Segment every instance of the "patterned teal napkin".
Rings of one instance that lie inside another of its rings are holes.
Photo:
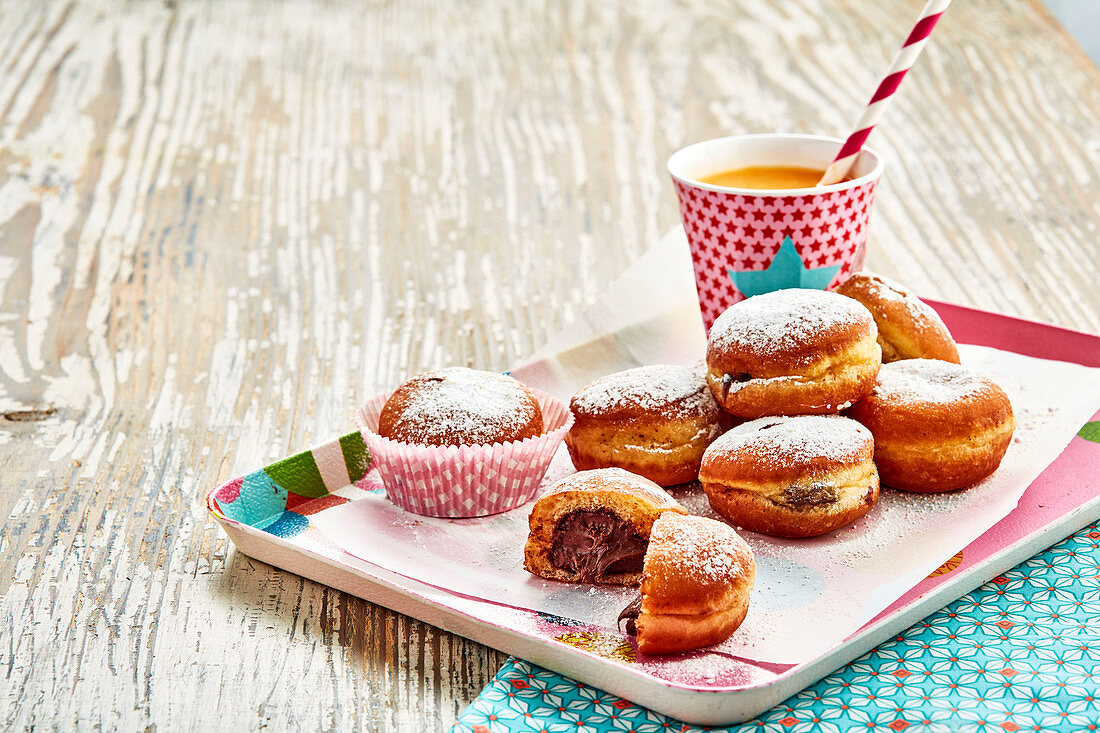
[[[923,620],[903,633],[748,723],[721,729],[688,725],[521,660],[510,659],[451,730],[458,733],[498,733],[516,731],[626,732],[651,733],[714,731],[893,731],[1087,731],[1100,729],[1100,685],[1093,675],[1100,673],[1100,533],[1095,523]]]

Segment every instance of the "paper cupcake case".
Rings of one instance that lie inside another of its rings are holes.
[[[532,499],[554,456],[573,422],[573,417],[566,405],[539,390],[531,389],[541,408],[546,430],[542,435],[493,445],[456,446],[422,446],[388,439],[377,434],[379,418],[390,393],[377,396],[357,411],[356,418],[366,445],[375,461],[382,482],[391,501],[410,512],[433,517],[464,518],[484,516],[510,510]]]
[[[638,655],[631,639],[612,629],[596,627],[562,615],[533,612],[501,604],[493,599],[452,592],[350,555],[318,529],[326,516],[335,517],[353,508],[389,506],[361,433],[351,433],[212,488],[206,498],[208,509],[240,552],[488,645],[692,724],[716,725],[742,721],[759,714],[948,603],[1100,517],[1100,416],[1098,412],[1050,466],[1030,485],[1014,511],[838,645],[801,664],[766,668],[746,660],[730,660],[718,675],[705,650],[657,660]],[[1027,352],[1033,356],[1100,366],[1100,338],[1093,336],[945,304],[934,304],[959,340]],[[486,520],[456,520],[458,527]]]

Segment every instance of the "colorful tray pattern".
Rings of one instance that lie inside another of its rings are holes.
[[[370,456],[361,434],[356,432],[286,458],[223,484],[207,496],[207,507],[214,515],[258,529],[286,540],[305,531],[309,525],[308,517],[330,507],[345,503],[355,497],[354,485],[362,480],[369,470]]]

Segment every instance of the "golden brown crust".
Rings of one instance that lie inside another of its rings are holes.
[[[494,444],[520,440],[541,435],[544,430],[542,411],[537,400],[527,387],[508,375],[459,367],[452,367],[420,374],[398,387],[387,400],[379,417],[378,434],[389,439],[413,444],[446,446]]]
[[[868,513],[878,501],[880,488],[877,471],[872,469],[864,474],[861,484],[863,493],[846,493],[842,499],[826,509],[814,509],[796,510],[777,504],[754,491],[732,488],[726,485],[704,482],[703,487],[714,510],[729,521],[744,529],[774,536],[790,538],[800,538],[818,536],[850,524]]]
[[[639,651],[646,654],[674,653],[709,646],[725,640],[739,627],[748,612],[750,591],[755,581],[755,561],[749,546],[727,525],[707,518],[666,513],[654,523],[641,584],[641,609],[635,624]]]
[[[707,382],[720,405],[731,414],[750,419],[768,415],[828,414],[842,411],[871,388],[882,360],[875,323],[870,313],[855,300],[824,291],[795,289],[777,291],[744,300],[732,306],[716,320],[710,332],[707,355]]]
[[[1011,442],[1015,421],[1010,400],[1001,388],[990,380],[955,364],[933,360],[906,360],[885,365],[872,392],[854,406],[849,414],[868,428],[875,438],[875,458],[884,484],[892,488],[922,493],[951,491],[969,486],[992,474],[998,467]]]
[[[734,428],[712,444],[702,460],[699,478],[713,509],[729,521],[740,527],[776,536],[791,537],[816,536],[839,528],[866,514],[878,502],[879,480],[873,457],[874,447],[871,433],[856,422],[840,416],[763,417]]]
[[[743,623],[748,611],[748,604],[733,601],[728,609],[701,616],[692,614],[641,614],[636,622],[638,649],[642,654],[657,655],[688,651],[714,645],[726,640]]]
[[[947,444],[935,444],[931,441],[921,445],[895,446],[888,443],[876,452],[876,460],[880,468],[884,483],[889,487],[915,493],[941,493],[969,487],[994,473],[1000,465],[1012,439],[1013,426],[1008,426],[995,434],[976,436],[973,444],[958,442]]]
[[[574,466],[579,470],[619,467],[644,477],[662,486],[668,487],[693,481],[697,478],[698,466],[709,440],[704,432],[699,439],[700,431],[689,425],[671,425],[628,433],[621,429],[608,429],[575,423],[565,441]],[[658,453],[652,446],[669,445]]]
[[[576,422],[564,439],[574,464],[580,470],[610,467],[619,467],[645,477],[663,486],[670,486],[695,480],[703,452],[732,420],[719,407],[708,387],[701,367],[658,365],[628,370],[599,379],[578,391],[569,404]]]
[[[632,525],[634,530],[648,540],[654,521],[664,512],[687,514],[686,510],[659,486],[644,478],[617,468],[577,472],[558,482],[534,504],[529,519],[529,536],[525,546],[524,567],[527,571],[545,578],[570,582],[583,582],[576,572],[555,565],[551,558],[555,528],[567,514],[579,511],[608,511]],[[623,572],[604,576],[600,581],[607,584],[632,585],[640,580],[641,572]]]
[[[898,284],[885,278],[867,273],[857,273],[836,287],[835,292],[857,300],[872,313],[878,329],[878,342],[882,349],[882,361],[886,363],[899,360],[919,358],[937,359],[954,363],[960,362],[957,346],[947,327],[932,308]]]

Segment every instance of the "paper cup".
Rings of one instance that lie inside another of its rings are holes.
[[[881,157],[865,146],[852,171],[853,180],[818,188],[771,190],[745,189],[703,184],[697,179],[730,169],[763,165],[827,168],[844,141],[838,138],[789,134],[762,134],[727,137],[705,141],[683,148],[671,156],[667,164],[678,195],[683,225],[692,252],[699,303],[706,329],[730,305],[751,296],[785,288],[831,288],[862,269],[868,232],[867,228],[875,187],[885,167]]]
[[[554,455],[573,423],[573,416],[565,404],[543,392],[528,387],[542,409],[545,430],[544,434],[522,440],[488,445],[458,446],[424,446],[392,440],[377,434],[378,422],[384,405],[392,392],[373,398],[357,411],[355,418],[390,500],[407,511],[426,516],[456,518],[478,517],[503,512],[518,507],[534,497]]]

